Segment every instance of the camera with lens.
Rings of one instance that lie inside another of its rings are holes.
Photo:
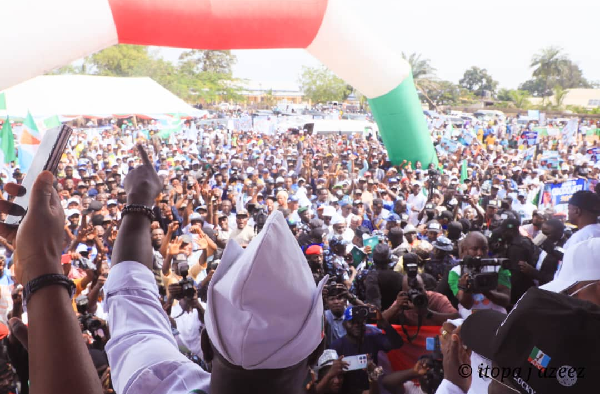
[[[426,338],[426,349],[433,353],[424,355],[419,358],[425,360],[428,369],[425,375],[422,379],[423,384],[421,388],[426,394],[434,394],[444,378],[443,363],[443,357],[438,336]]]
[[[509,259],[503,258],[488,258],[484,259],[477,257],[466,257],[460,262],[461,270],[461,276],[466,273],[470,275],[467,282],[467,291],[474,293],[481,293],[490,291],[496,289],[498,284],[498,276],[497,267],[501,267],[507,269],[514,269]]]
[[[254,209],[253,216],[253,220],[254,218],[256,232],[259,233],[262,229],[268,218],[268,213],[267,208],[261,205],[259,205]]]
[[[193,299],[195,292],[194,282],[193,282],[192,278],[188,277],[189,273],[189,267],[186,256],[180,253],[176,257],[175,262],[178,267],[179,274],[183,278],[179,281],[179,285],[181,285],[182,291],[182,298]]]
[[[86,295],[81,295],[75,299],[77,311],[80,315],[78,318],[83,327],[83,330],[89,331],[93,334],[97,330],[101,328],[102,323],[98,319],[94,319],[94,315],[88,312],[88,299]]]
[[[427,174],[428,174],[429,177],[435,177],[440,176],[440,171],[433,169],[429,169]]]
[[[365,320],[376,320],[377,316],[377,314],[375,310],[373,310],[367,306],[355,306],[350,309],[352,310],[351,311],[352,319]]]
[[[407,295],[410,301],[416,308],[423,309],[427,308],[428,304],[428,298],[423,288],[420,284],[417,278],[418,272],[418,265],[415,263],[404,263],[404,269],[406,274],[408,278],[408,283],[409,289]]]

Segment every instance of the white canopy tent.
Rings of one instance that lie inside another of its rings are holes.
[[[25,117],[29,110],[34,117],[44,117],[57,115],[64,116],[75,116],[108,117],[115,115],[140,115],[148,117],[159,118],[165,114],[178,114],[182,116],[203,117],[208,111],[199,110],[189,105],[149,77],[140,77],[132,78],[79,75],[54,75],[52,76],[40,76],[4,90],[6,101],[6,109],[0,116]]]

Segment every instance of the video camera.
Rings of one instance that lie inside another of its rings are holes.
[[[469,274],[469,278],[467,282],[467,291],[474,293],[481,293],[497,289],[498,283],[498,273],[496,267],[501,267],[507,269],[514,269],[510,260],[505,258],[487,258],[483,259],[478,257],[466,257],[459,262],[461,269],[461,278],[465,273]]]
[[[417,278],[418,270],[418,265],[415,263],[404,263],[405,272],[408,278],[408,283],[409,289],[407,295],[411,303],[416,307],[420,309],[425,309],[428,305],[428,298],[423,287],[419,283]]]
[[[186,258],[184,254],[178,254],[175,259],[175,263],[176,263],[178,267],[179,275],[183,277],[179,282],[182,288],[182,298],[193,299],[195,292],[194,281],[188,277],[189,273],[189,266]]]
[[[426,350],[431,351],[433,353],[421,356],[427,360],[427,364],[429,368],[424,377],[425,385],[420,388],[428,394],[434,394],[444,378],[443,363],[443,357],[438,336],[426,338]]]
[[[80,315],[78,318],[79,321],[82,325],[84,330],[90,331],[93,335],[97,330],[101,328],[102,324],[98,319],[95,319],[93,314],[89,313],[88,308],[88,299],[86,295],[81,295],[75,299],[77,311]]]
[[[253,213],[253,217],[255,224],[255,229],[257,234],[261,231],[268,218],[268,211],[267,211],[266,207],[260,205],[255,208],[255,209]]]

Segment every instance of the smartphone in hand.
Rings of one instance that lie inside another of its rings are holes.
[[[348,371],[365,369],[368,363],[368,359],[366,354],[361,354],[363,355],[357,355],[345,357],[341,361],[346,362],[350,365],[344,370]]]
[[[57,168],[68,141],[72,133],[72,129],[65,125],[47,130],[43,137],[30,167],[27,171],[22,184],[26,189],[26,193],[22,196],[16,197],[14,203],[21,206],[27,211],[30,197],[30,192],[36,179],[41,172],[46,170],[51,172],[56,175]],[[5,223],[10,224],[19,224],[23,217],[19,216],[9,216],[6,218]]]

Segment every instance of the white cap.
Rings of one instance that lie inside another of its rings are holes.
[[[79,200],[76,198],[70,198],[67,203],[67,206],[72,203],[75,203],[79,205]]]
[[[554,280],[540,287],[541,289],[558,293],[569,288],[578,282],[587,281],[600,280],[600,266],[595,258],[600,255],[600,238],[592,238],[570,246],[566,251],[562,263]]]
[[[332,365],[334,361],[338,359],[339,357],[336,351],[332,349],[325,349],[322,354],[318,360],[317,366],[317,370],[327,366]]]
[[[337,214],[333,216],[331,223],[331,225],[335,225],[343,223],[345,223],[345,219],[340,215],[337,215]]]
[[[324,210],[323,211],[323,216],[335,217],[336,211],[334,207],[332,206],[325,206]]]
[[[68,218],[75,215],[80,215],[80,211],[77,209],[67,209],[65,212],[65,216]]]
[[[283,183],[285,182],[283,177],[277,177],[275,181],[277,183]]]
[[[113,199],[107,201],[107,206],[114,205],[118,205],[118,204],[117,200]]]
[[[275,210],[267,220],[262,231],[253,239],[244,251],[233,239],[228,242],[220,263],[209,285],[205,320],[206,328],[213,345],[227,361],[248,370],[286,368],[297,364],[308,357],[320,344],[324,336],[322,289],[328,279],[328,275],[316,286],[310,269],[300,248],[281,212]]]
[[[416,227],[411,224],[407,224],[404,228],[403,230],[406,235],[406,233],[410,233],[412,232],[416,233],[417,231]]]

